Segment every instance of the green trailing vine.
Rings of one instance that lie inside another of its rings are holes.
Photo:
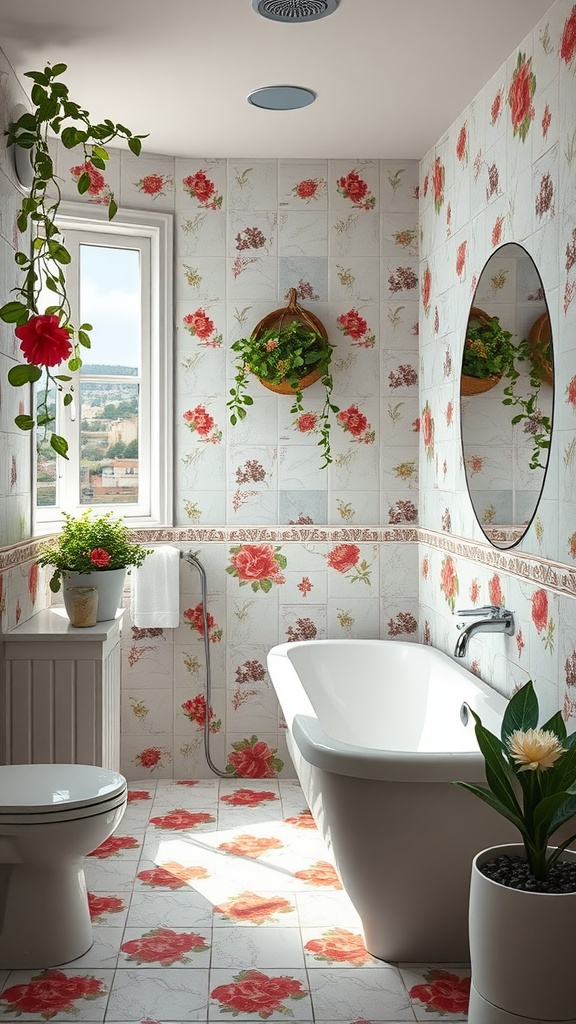
[[[140,155],[143,136],[134,135],[129,129],[108,119],[93,125],[89,113],[70,99],[68,88],[61,79],[67,68],[67,64],[60,63],[24,74],[33,82],[31,93],[32,109],[10,124],[5,134],[8,147],[15,146],[29,151],[33,177],[29,192],[22,200],[16,223],[21,234],[29,233],[28,251],[18,250],[14,259],[23,277],[21,284],[13,290],[17,297],[0,307],[0,320],[13,325],[25,362],[10,368],[8,382],[15,387],[36,383],[43,377],[43,386],[37,395],[36,417],[24,414],[15,417],[15,423],[22,430],[41,429],[58,455],[67,458],[68,444],[65,438],[50,431],[56,417],[47,404],[52,386],[63,395],[63,404],[68,407],[73,401],[73,375],[82,365],[81,350],[90,348],[90,324],[84,323],[76,328],[71,321],[71,309],[66,290],[65,268],[71,263],[71,257],[63,242],[56,220],[61,200],[61,192],[49,146],[49,137],[59,138],[66,149],[83,148],[83,169],[76,182],[79,195],[87,194],[91,186],[91,175],[105,170],[109,156],[106,145],[117,139],[124,139],[133,155]],[[48,290],[55,300],[42,311],[38,308],[42,296]],[[113,220],[118,208],[111,192],[108,207],[108,218]],[[53,372],[63,363],[67,364],[65,372]]]

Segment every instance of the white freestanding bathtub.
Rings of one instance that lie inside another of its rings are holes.
[[[468,898],[472,859],[478,851],[494,844],[520,841],[516,830],[474,795],[452,784],[455,779],[485,784],[483,760],[477,746],[472,715],[466,725],[464,703],[471,706],[490,730],[498,735],[507,700],[440,651],[417,643],[371,640],[321,640],[281,644],[270,650],[267,666],[288,728],[288,747],[310,809],[332,852],[344,886],[361,918],[367,950],[381,960],[468,962]]]

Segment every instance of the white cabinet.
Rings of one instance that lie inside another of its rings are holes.
[[[99,622],[93,627],[73,628],[63,608],[50,608],[39,613],[6,634],[3,639],[3,670],[0,681],[0,764],[35,763],[84,763],[120,770],[120,649],[122,612],[113,620]]]

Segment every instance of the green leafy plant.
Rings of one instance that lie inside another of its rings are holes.
[[[323,450],[323,469],[332,461],[330,447],[330,414],[339,412],[339,407],[332,402],[333,380],[330,370],[333,347],[313,326],[296,319],[285,326],[274,326],[255,333],[250,337],[237,340],[231,347],[237,353],[235,385],[230,391],[231,397],[227,404],[230,409],[230,422],[234,425],[246,416],[247,407],[253,405],[253,399],[247,392],[250,372],[267,384],[275,386],[287,383],[293,391],[293,402],[290,412],[297,416],[304,413],[301,382],[309,373],[318,372],[320,381],[325,389],[325,400],[323,408],[318,417],[320,437],[318,444]]]
[[[549,838],[576,814],[576,732],[568,735],[561,713],[557,712],[542,726],[538,728],[539,708],[532,681],[530,679],[509,701],[502,722],[500,739],[483,726],[480,717],[470,708],[476,724],[475,733],[485,764],[487,788],[460,781],[453,783],[472,792],[516,826],[521,834],[530,870],[535,879],[544,881],[561,853],[576,839],[576,833],[555,849],[549,849]]]
[[[513,426],[525,420],[524,429],[533,436],[533,449],[530,464],[530,469],[545,468],[546,462],[541,461],[542,454],[549,451],[551,432],[551,418],[540,411],[538,403],[542,381],[542,368],[534,361],[532,349],[528,341],[524,338],[515,348],[515,360],[506,372],[510,382],[504,389],[503,405],[515,407],[519,410],[511,419]],[[515,390],[520,374],[516,364],[528,361],[530,377],[530,390],[528,394],[517,394]]]
[[[64,522],[62,530],[57,538],[44,544],[37,559],[37,564],[41,566],[53,566],[54,570],[49,587],[54,592],[60,591],[62,574],[67,572],[76,573],[90,573],[141,565],[151,550],[129,540],[129,531],[121,517],[116,519],[111,511],[97,518],[91,518],[91,510],[87,509],[78,518],[63,512]]]
[[[476,318],[472,310],[467,326],[463,354],[462,373],[468,376],[483,379],[494,375],[500,377],[506,374],[513,364],[515,355],[515,348],[511,340],[513,335],[502,328],[498,317]]]
[[[106,166],[109,155],[105,146],[116,138],[125,139],[132,154],[140,155],[143,136],[136,136],[127,128],[108,119],[92,125],[89,113],[70,99],[68,89],[61,79],[68,65],[59,63],[25,74],[33,83],[31,94],[32,109],[10,124],[6,133],[8,147],[15,146],[29,151],[33,177],[29,192],[22,201],[17,218],[18,229],[24,235],[30,228],[28,251],[16,251],[15,261],[23,276],[22,284],[13,290],[18,297],[0,307],[0,320],[15,325],[15,330],[25,362],[10,368],[8,382],[15,387],[36,383],[43,377],[43,386],[37,397],[36,417],[22,414],[14,419],[21,430],[30,430],[36,425],[50,436],[50,444],[57,454],[67,458],[68,442],[50,430],[56,416],[48,405],[50,388],[63,393],[64,406],[73,402],[72,374],[82,366],[81,349],[90,347],[90,324],[84,323],[77,328],[71,323],[71,310],[66,291],[65,267],[72,261],[56,223],[61,194],[49,146],[49,136],[59,138],[66,149],[83,148],[83,169],[77,180],[78,192],[82,195],[90,190],[93,180]],[[52,293],[55,301],[41,312],[38,305],[46,291]],[[109,220],[115,216],[118,207],[110,191],[107,196]],[[69,373],[55,373],[52,368],[66,362]]]

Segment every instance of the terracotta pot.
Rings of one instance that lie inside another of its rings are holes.
[[[541,1024],[561,1021],[565,1024],[576,1024],[576,893],[554,894],[527,892],[504,886],[486,877],[479,869],[480,865],[502,855],[525,857],[523,844],[487,848],[473,859],[469,909],[469,929],[472,982],[468,1024]],[[562,859],[576,861],[576,852],[564,851]]]

